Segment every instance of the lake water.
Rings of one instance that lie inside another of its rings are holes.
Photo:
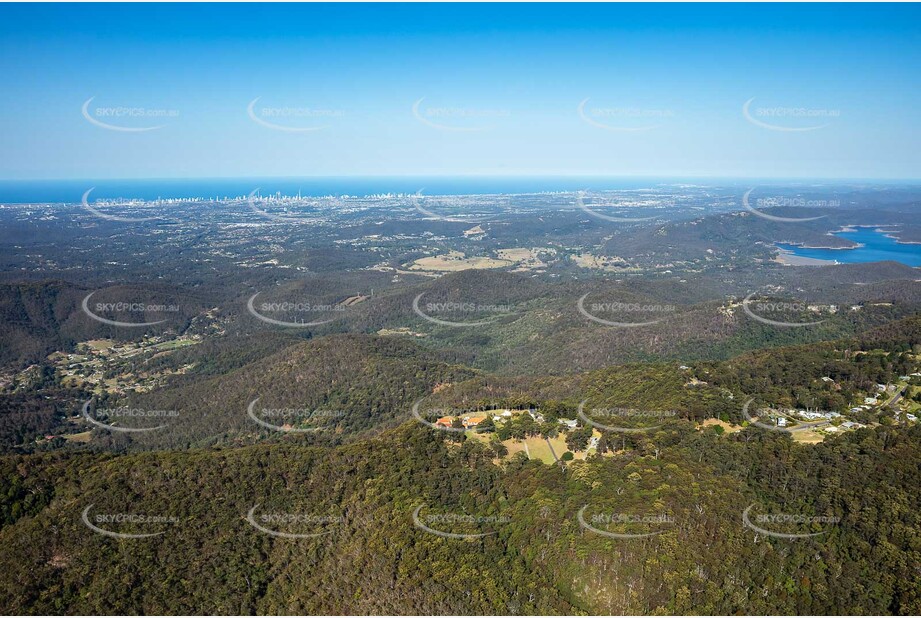
[[[833,261],[840,263],[861,263],[881,261],[896,261],[914,267],[921,266],[921,244],[913,244],[901,243],[881,232],[874,226],[866,227],[852,227],[852,231],[842,231],[834,234],[862,245],[856,248],[848,249],[831,249],[809,248],[783,243],[775,243],[779,248],[790,251],[796,256]]]

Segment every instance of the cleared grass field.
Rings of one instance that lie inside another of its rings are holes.
[[[89,443],[91,439],[91,431],[87,431],[74,434],[66,434],[62,436],[66,440],[70,442],[81,443]]]
[[[552,464],[557,461],[554,457],[546,440],[538,437],[533,437],[525,440],[525,444],[527,444],[531,459],[537,459],[547,464]],[[559,453],[558,456],[562,454],[563,453]]]
[[[467,258],[462,252],[452,251],[446,254],[416,259],[409,267],[409,271],[433,271],[454,272],[469,269],[490,269],[506,267],[512,265],[512,261],[498,259],[487,257],[473,257]]]
[[[794,441],[797,442],[813,444],[823,442],[826,435],[814,431],[806,430],[801,431],[791,432]]]
[[[738,425],[733,425],[720,419],[710,418],[703,421],[698,427],[698,429],[714,426],[719,426],[723,428],[725,432],[730,433],[738,432],[742,430],[742,426]]]
[[[158,351],[165,351],[198,344],[201,342],[191,339],[176,339],[167,341],[156,344],[150,347],[150,349]]]
[[[525,453],[529,459],[539,460],[547,464],[557,463],[557,458],[562,458],[563,454],[569,450],[566,444],[564,435],[562,434],[548,440],[541,437],[530,437],[525,440],[511,439],[501,442],[508,450],[507,460],[519,453]],[[482,434],[467,430],[466,436],[484,443],[489,442],[491,434]],[[574,460],[583,460],[589,455],[595,453],[595,449],[591,448],[584,451],[574,452]],[[600,437],[601,433],[594,429],[593,436]],[[612,455],[611,451],[606,455]]]

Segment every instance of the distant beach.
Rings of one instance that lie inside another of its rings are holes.
[[[778,248],[778,254],[773,261],[789,266],[821,266],[839,264],[834,260],[827,260],[802,256],[797,255],[788,249]]]

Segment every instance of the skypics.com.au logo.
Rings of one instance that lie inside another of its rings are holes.
[[[582,528],[594,534],[620,540],[631,540],[647,538],[659,535],[666,531],[663,527],[674,525],[675,521],[670,515],[662,513],[647,513],[597,512],[586,518],[586,512],[591,506],[587,504],[580,508],[577,514],[577,521]],[[647,530],[643,531],[629,532],[628,530]],[[616,531],[617,527],[622,531]],[[615,530],[611,530],[612,526]]]
[[[108,513],[97,513],[91,517],[90,512],[95,505],[91,504],[84,509],[81,514],[81,522],[95,533],[112,538],[121,539],[140,539],[160,536],[167,531],[162,529],[166,526],[178,523],[179,519],[173,516],[118,512]],[[155,530],[148,532],[118,532],[111,529],[115,527],[125,527],[134,530],[147,528]]]
[[[262,292],[256,292],[247,300],[247,310],[254,317],[267,324],[289,328],[301,328],[318,326],[332,322],[345,314],[347,307],[345,303],[319,303],[297,300],[264,301],[257,304],[256,300]]]
[[[511,112],[507,110],[448,106],[444,107],[423,107],[422,104],[426,97],[422,97],[414,102],[411,109],[413,117],[423,125],[443,131],[452,132],[479,132],[491,128],[496,119],[506,119],[511,116]]]
[[[788,433],[795,431],[829,428],[835,430],[831,425],[842,418],[842,414],[836,411],[812,409],[799,410],[777,406],[763,406],[752,410],[751,405],[756,399],[751,397],[744,404],[741,411],[742,416],[750,424],[768,430]],[[863,425],[850,421],[846,421],[845,427],[863,427]]]
[[[809,132],[828,127],[831,122],[824,122],[816,125],[817,121],[838,119],[841,115],[840,110],[815,108],[781,106],[767,107],[758,107],[751,109],[756,97],[752,97],[745,102],[742,107],[742,113],[746,120],[757,127],[774,131],[787,132]]]
[[[639,433],[651,431],[658,429],[663,426],[663,421],[677,418],[677,412],[669,410],[646,410],[618,407],[592,407],[586,412],[587,398],[579,403],[577,410],[578,417],[589,426],[594,426],[602,430],[623,433]],[[598,420],[604,418],[604,423]]]
[[[471,198],[460,200],[453,196],[424,196],[422,188],[414,194],[408,197],[412,207],[426,218],[440,221],[470,225],[476,225],[490,222],[497,219],[496,211],[511,212],[511,200],[509,196],[501,195],[488,195],[478,196],[476,201],[471,205]],[[465,236],[474,238],[485,233],[485,230],[472,229],[465,232]],[[447,213],[437,211],[454,210]],[[468,214],[471,209],[476,211]]]
[[[262,512],[257,517],[256,513],[261,505],[256,503],[247,513],[246,521],[259,532],[278,538],[293,539],[305,539],[322,537],[330,534],[335,526],[341,525],[346,521],[342,515],[320,515],[304,512]]]
[[[101,106],[89,107],[95,98],[95,96],[84,102],[81,108],[81,112],[84,118],[93,125],[110,131],[136,133],[153,131],[166,127],[168,123],[161,123],[165,119],[171,120],[179,117],[179,111],[174,109],[119,106]],[[150,122],[161,122],[151,126]]]
[[[742,513],[743,524],[750,529],[761,535],[788,540],[795,540],[816,537],[828,533],[827,529],[814,532],[782,532],[777,529],[792,529],[812,529],[817,525],[826,528],[840,523],[841,518],[836,516],[808,515],[793,513],[758,513],[753,518],[751,513],[757,504],[750,504]]]
[[[330,428],[334,426],[336,421],[346,416],[345,411],[320,408],[263,407],[257,409],[256,405],[261,398],[257,397],[251,401],[247,407],[247,414],[254,422],[268,429],[284,433],[307,433]]]
[[[578,312],[584,317],[602,325],[621,328],[632,328],[650,326],[661,322],[676,312],[676,306],[668,304],[611,301],[605,302],[598,301],[590,304],[586,308],[586,300],[590,293],[586,293],[578,299],[576,304]],[[647,317],[656,315],[663,316],[652,320],[639,321],[631,320],[624,320],[623,318],[636,316]]]
[[[265,128],[281,132],[296,133],[314,132],[328,128],[327,124],[320,123],[343,118],[345,114],[344,110],[330,109],[323,109],[300,106],[284,106],[278,107],[256,106],[262,97],[257,97],[249,103],[246,110],[249,118],[255,123]]]
[[[780,328],[791,328],[811,326],[817,326],[826,320],[793,322],[768,318],[764,315],[785,316],[791,314],[819,313],[824,309],[830,311],[835,311],[837,307],[825,307],[798,302],[777,301],[765,299],[759,300],[753,300],[757,292],[752,292],[742,302],[742,309],[747,316],[761,323]]]
[[[82,407],[82,415],[89,423],[109,431],[125,433],[139,433],[159,430],[165,428],[169,423],[163,423],[155,426],[139,427],[115,425],[125,419],[131,419],[130,423],[134,423],[138,419],[153,419],[158,420],[175,418],[179,416],[178,410],[167,410],[151,409],[136,407],[122,406],[111,408],[96,408],[91,415],[90,410],[92,400],[87,400]],[[100,418],[105,419],[104,423]]]
[[[615,132],[642,132],[656,129],[662,126],[663,122],[675,117],[674,111],[666,109],[658,109],[634,107],[600,107],[596,106],[588,107],[590,98],[584,98],[577,107],[577,113],[582,120],[591,126]]]
[[[96,322],[111,326],[130,328],[149,327],[167,322],[169,318],[152,321],[142,321],[116,320],[105,316],[146,316],[150,314],[177,314],[180,310],[180,305],[172,303],[153,303],[136,300],[97,301],[91,305],[90,300],[98,291],[92,291],[82,301],[81,306],[83,313]]]
[[[423,303],[421,302],[425,292],[419,294],[413,299],[412,308],[416,315],[434,324],[456,328],[484,326],[503,316],[507,316],[513,314],[513,307],[509,304],[480,303],[465,301],[435,301]],[[455,318],[467,317],[467,320],[449,320],[448,317]]]
[[[420,423],[435,430],[456,433],[462,433],[466,431],[465,426],[455,427],[454,418],[459,415],[459,411],[454,409],[437,407],[421,409],[426,398],[424,397],[416,401],[411,408],[411,414],[414,419]]]
[[[576,205],[579,209],[596,218],[610,222],[619,223],[634,223],[655,220],[656,216],[642,217],[627,217],[604,214],[587,206],[585,202],[587,198],[587,192],[581,191],[576,194]],[[608,208],[621,206],[596,196],[589,198],[595,208],[602,207]]]
[[[340,211],[341,203],[339,199],[334,197],[318,198],[309,199],[277,196],[273,197],[264,197],[257,195],[261,189],[257,188],[248,193],[245,201],[250,210],[263,218],[277,223],[296,224],[317,224],[323,220],[320,214],[309,215],[310,210],[321,211]],[[281,214],[267,210],[267,208],[282,209]],[[300,214],[289,214],[290,210]]]
[[[444,538],[465,540],[476,539],[496,534],[496,529],[483,532],[458,532],[457,529],[480,529],[510,522],[510,518],[496,515],[486,516],[471,515],[462,513],[429,513],[425,515],[419,515],[425,506],[421,504],[414,509],[412,516],[413,523],[415,527],[427,533]]]
[[[163,219],[159,216],[134,217],[112,214],[112,212],[105,212],[96,206],[89,203],[89,197],[95,186],[85,191],[82,196],[81,202],[84,209],[94,215],[102,219],[119,222],[136,223],[153,221]],[[136,201],[124,201],[106,200],[103,202],[95,202],[108,209],[114,207],[122,210],[126,208],[136,208],[142,205],[146,206],[146,202]]]
[[[757,207],[752,206],[750,197],[755,188],[751,188],[742,197],[743,207],[750,213],[770,221],[787,223],[804,222],[817,220],[827,217],[823,215],[811,217],[784,217],[773,215],[763,212],[757,208],[790,207],[803,208],[835,208],[840,207],[840,200],[808,200],[804,198],[783,196],[776,196],[762,197],[755,200]]]

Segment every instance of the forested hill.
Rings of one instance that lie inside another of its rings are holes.
[[[0,546],[0,605],[5,613],[52,614],[217,613],[360,614],[619,613],[788,614],[916,614],[921,612],[921,488],[921,429],[881,427],[853,432],[814,446],[796,445],[786,436],[751,428],[735,435],[677,425],[652,437],[639,437],[619,455],[572,463],[564,469],[516,457],[500,468],[485,447],[470,439],[460,445],[415,422],[369,440],[331,449],[277,443],[232,449],[122,455],[30,455],[0,459],[5,488]],[[83,513],[93,526],[121,534],[156,534],[143,538],[113,538],[93,531],[80,519]],[[797,537],[776,538],[747,527],[742,513],[755,525]],[[293,539],[264,531],[320,535]],[[486,536],[446,537],[432,531]],[[595,530],[636,536],[612,538]],[[755,514],[778,516],[763,523]]]
[[[464,380],[476,375],[472,370],[440,361],[435,355],[404,339],[357,335],[334,335],[291,345],[276,353],[248,363],[240,368],[218,376],[132,398],[130,404],[153,410],[175,411],[176,415],[162,431],[111,436],[119,444],[131,443],[142,448],[181,448],[282,438],[282,433],[253,420],[248,412],[251,403],[258,399],[253,414],[272,426],[290,425],[315,430],[294,436],[300,441],[330,444],[371,431],[394,426],[406,419],[412,403],[441,384]],[[93,406],[102,407],[121,403],[99,400]],[[270,410],[263,419],[262,409]]]
[[[677,363],[635,363],[563,376],[494,376],[442,361],[436,354],[408,339],[340,334],[298,343],[218,376],[130,398],[93,400],[95,409],[122,405],[177,412],[163,430],[125,434],[96,428],[93,435],[98,443],[131,449],[180,448],[287,440],[310,444],[335,445],[409,420],[413,403],[424,397],[429,408],[441,406],[469,410],[499,406],[530,407],[562,406],[573,419],[579,402],[587,398],[598,404],[675,411],[683,419],[721,418],[738,423],[743,423],[742,406],[749,397],[775,404],[842,410],[862,392],[875,392],[878,383],[889,383],[914,370],[914,354],[921,345],[921,316],[913,316],[847,339],[748,352],[726,361],[690,363],[683,368]],[[246,413],[250,404],[258,398],[255,409],[291,410],[290,416],[265,419],[275,425],[288,424],[318,430],[288,435],[259,424]]]

